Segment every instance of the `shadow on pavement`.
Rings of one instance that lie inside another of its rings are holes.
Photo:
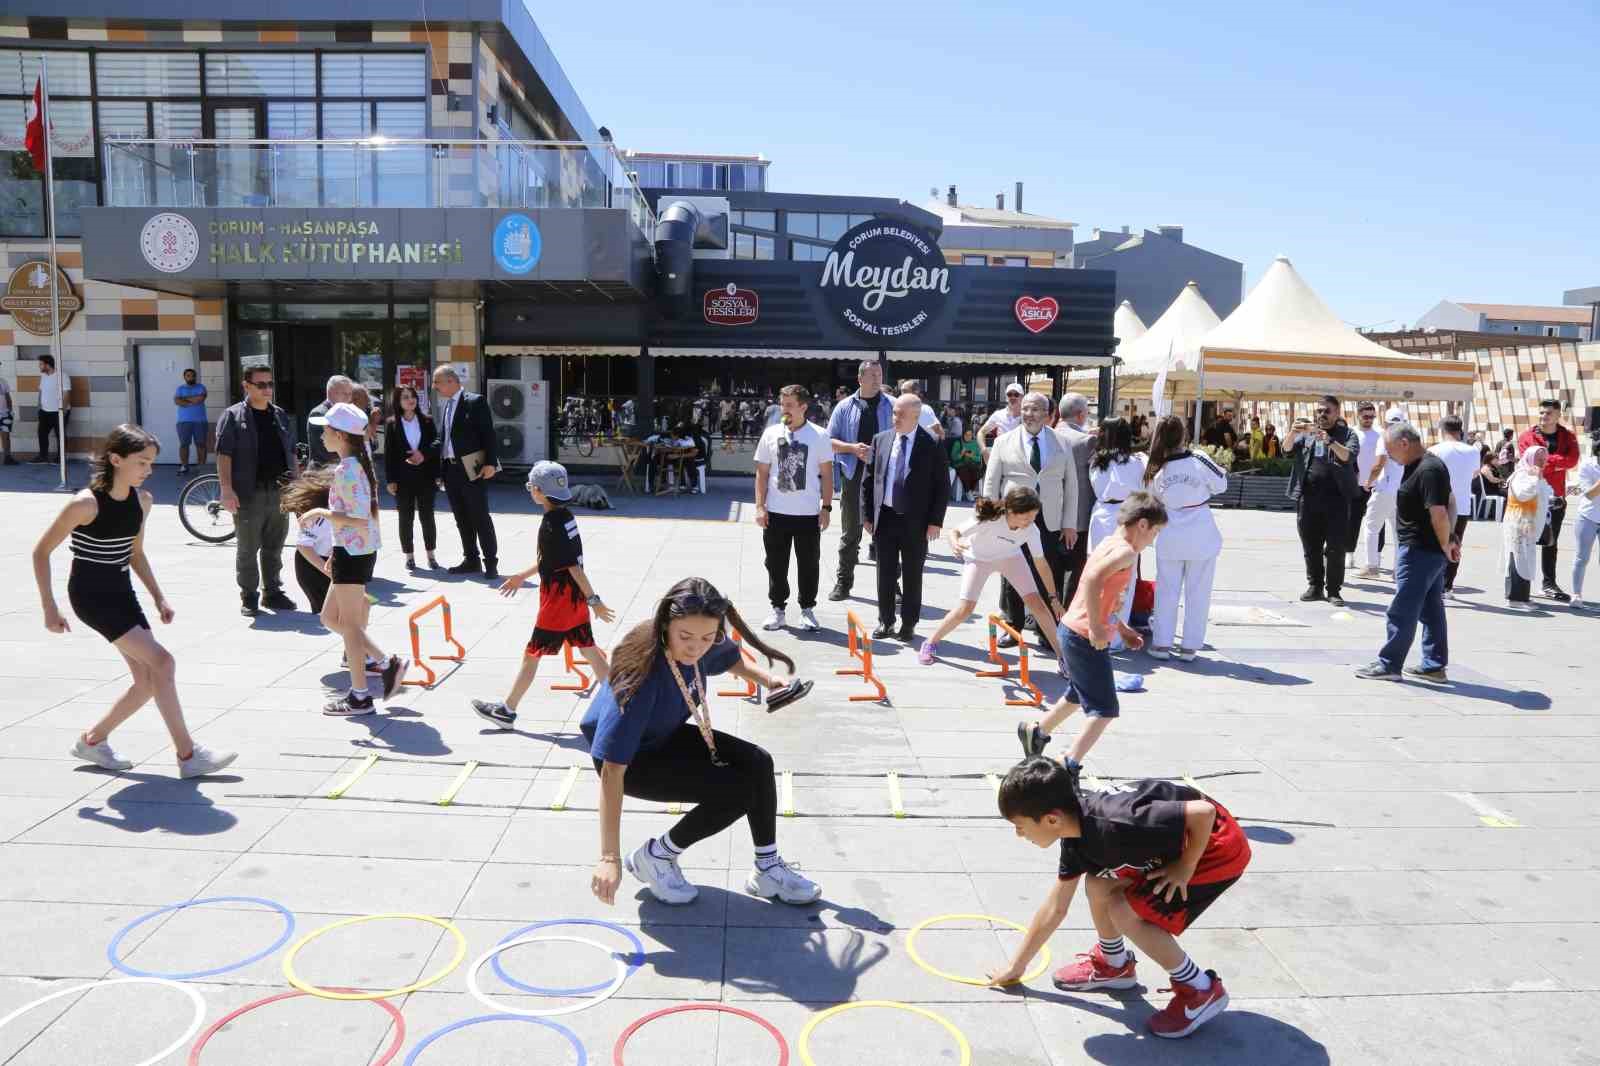
[[[198,791],[198,782],[177,780],[167,775],[124,773],[121,777],[134,783],[107,796],[103,806],[81,806],[77,812],[80,818],[132,833],[159,831],[187,836],[211,835],[226,832],[237,824],[236,815],[218,807]],[[233,775],[207,777],[206,781],[235,784],[242,782],[243,778]],[[108,807],[116,816],[102,813]],[[176,797],[175,790],[185,794]]]
[[[415,756],[437,756],[451,754],[452,750],[443,740],[438,730],[425,722],[413,720],[422,718],[421,713],[407,708],[389,705],[384,713],[355,718],[350,720],[369,728],[372,736],[354,741],[353,746],[380,751]]]

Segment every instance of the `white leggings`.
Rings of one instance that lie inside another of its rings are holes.
[[[1577,545],[1572,576],[1572,596],[1576,598],[1581,597],[1583,581],[1591,550],[1600,536],[1600,524],[1580,518],[1576,524]]]
[[[1200,560],[1183,560],[1158,557],[1155,585],[1155,603],[1152,621],[1152,647],[1169,648],[1174,644],[1180,595],[1183,601],[1184,617],[1182,648],[1199,652],[1204,646],[1217,561],[1216,556]]]

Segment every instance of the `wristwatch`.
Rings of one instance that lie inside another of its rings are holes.
[[[821,506],[821,511],[831,512],[832,508],[832,504],[825,504]]]
[[[602,602],[602,598],[598,593],[590,596],[586,598],[586,603],[590,605],[596,605]]]

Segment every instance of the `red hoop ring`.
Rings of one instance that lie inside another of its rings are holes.
[[[623,1051],[626,1044],[638,1029],[655,1020],[675,1013],[701,1011],[730,1014],[754,1022],[769,1032],[777,1042],[780,1055],[777,1066],[789,1066],[789,1047],[781,1032],[768,1021],[750,1011],[718,1004],[706,1003],[679,1005],[658,1010],[639,1019],[622,1032],[614,1048],[613,1066],[624,1066]]]
[[[242,1006],[221,1018],[201,1033],[190,1051],[186,1066],[198,1066],[201,1053],[210,1039],[224,1027],[246,1013],[282,1000],[303,997],[310,994],[297,990],[292,990],[267,997]],[[404,1019],[400,1011],[386,1000],[372,1000],[392,1017],[396,1031],[395,1039],[382,1056],[370,1066],[387,1066],[397,1056],[405,1041],[406,1028]],[[348,989],[335,989],[332,991],[353,991]]]

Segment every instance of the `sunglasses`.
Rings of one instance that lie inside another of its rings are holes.
[[[265,390],[274,388],[275,382],[270,379],[265,380],[256,380],[248,381],[246,384],[256,388]]]
[[[712,616],[720,618],[726,614],[730,603],[723,597],[708,597],[692,594],[674,601],[671,606],[670,614],[675,617],[698,615]]]

